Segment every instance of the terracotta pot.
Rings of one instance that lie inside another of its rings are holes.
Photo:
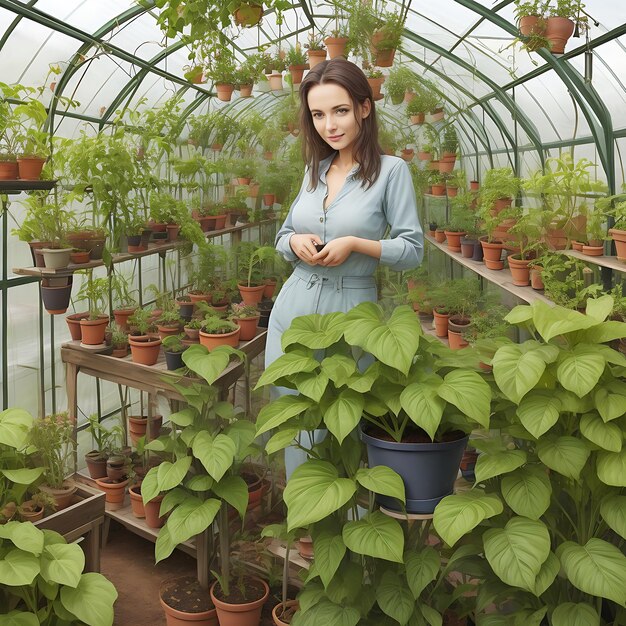
[[[265,279],[265,287],[263,293],[263,298],[267,299],[271,299],[274,295],[277,283],[276,279]]]
[[[167,626],[187,626],[192,623],[196,626],[218,626],[217,613],[215,608],[195,613],[188,612],[179,610],[170,606],[165,602],[164,597],[168,595],[168,586],[172,585],[176,585],[175,589],[177,598],[188,593],[192,593],[190,590],[193,589],[193,593],[199,593],[203,598],[207,594],[206,590],[200,590],[197,580],[191,576],[187,576],[167,581],[161,585],[159,593],[159,601],[165,613]]]
[[[435,232],[435,240],[439,243],[444,243],[446,239],[445,231],[442,229],[437,229]]]
[[[456,332],[448,330],[448,336],[449,348],[453,350],[458,350],[468,346],[468,342],[466,341],[461,333]]]
[[[432,195],[437,196],[444,196],[445,194],[445,185],[441,184],[433,184],[432,187]]]
[[[584,255],[591,256],[604,256],[604,246],[598,246],[584,245],[582,251]]]
[[[134,516],[138,518],[145,518],[145,511],[143,502],[141,494],[141,484],[136,484],[129,488],[129,493],[131,504],[131,509]]]
[[[439,167],[439,161],[437,160],[431,160],[427,165],[427,169],[431,171],[438,171]]]
[[[186,326],[185,325],[184,330],[188,338],[192,340],[197,341],[199,340],[199,334],[200,330],[196,328],[190,328]]]
[[[546,234],[546,240],[549,246],[553,250],[562,250],[567,248],[568,240],[567,234],[564,229],[551,227],[547,229]]]
[[[115,358],[125,358],[128,354],[128,344],[125,345],[121,347],[114,347],[112,351],[111,356]]]
[[[161,346],[161,338],[157,339],[149,336],[137,337],[129,336],[129,343],[131,351],[131,356],[133,362],[145,365],[154,365],[158,359]]]
[[[608,232],[612,237],[614,242],[615,242],[617,258],[622,261],[626,261],[626,230],[611,228]]]
[[[540,17],[537,15],[529,15],[529,16],[520,17],[518,25],[520,34],[527,37],[533,35],[543,35],[545,31],[545,22],[542,18],[540,25]]]
[[[286,622],[281,619],[283,612],[283,604],[284,603],[280,602],[273,608],[272,613],[272,618],[274,622],[275,626],[289,626],[290,622]],[[300,606],[298,600],[287,600],[285,603],[285,610],[288,610],[294,607]]]
[[[309,68],[312,69],[317,65],[325,61],[326,59],[326,50],[308,50],[307,53],[309,61]]]
[[[106,474],[108,478],[115,481],[119,481],[127,478],[128,471],[129,467],[127,463],[127,458],[123,456],[114,456],[107,459],[106,470]]]
[[[504,264],[501,260],[503,246],[502,242],[489,242],[481,238],[481,245],[483,249],[483,253],[485,265],[490,269],[499,270],[503,269]]]
[[[167,237],[168,241],[175,241],[179,238],[178,237],[180,230],[180,225],[176,224],[167,224]]]
[[[310,68],[307,63],[302,65],[290,65],[288,68],[291,75],[292,83],[294,85],[299,84],[302,82],[304,71]]]
[[[435,309],[433,309],[433,314],[435,330],[436,337],[447,337],[448,333],[448,325],[449,315],[446,313],[440,313]]]
[[[231,100],[234,89],[234,85],[225,83],[216,83],[215,88],[216,86],[217,98],[221,101],[228,102]]]
[[[118,482],[108,478],[96,479],[96,483],[99,489],[105,492],[105,508],[108,510],[118,510],[124,506],[125,490],[128,483],[128,479]]]
[[[300,556],[306,559],[310,560],[314,558],[314,549],[313,540],[310,536],[306,536],[301,538],[298,542],[298,552]]]
[[[140,437],[147,435],[148,418],[145,416],[128,416],[129,424],[128,429],[132,444],[136,446]],[[154,439],[158,436],[162,423],[162,415],[154,415],[150,421],[150,439]]]
[[[18,179],[18,165],[16,161],[0,161],[0,180],[14,180]]]
[[[582,252],[584,243],[576,241],[572,241],[571,243],[573,251],[574,250],[580,252]]]
[[[274,205],[275,201],[275,195],[273,194],[263,194],[263,202],[265,206],[270,207]]]
[[[458,194],[458,187],[451,187],[446,185],[446,195],[449,197],[456,197]]]
[[[230,333],[222,334],[211,334],[200,331],[199,336],[200,344],[204,346],[209,350],[211,350],[221,345],[227,345],[233,347],[238,347],[239,344],[240,326],[236,330]]]
[[[165,522],[165,516],[161,517],[159,515],[160,506],[164,496],[162,495],[158,495],[147,503],[144,504],[145,518],[146,524],[151,528],[161,528]]]
[[[82,335],[81,330],[80,321],[89,317],[89,312],[84,312],[80,313],[76,313],[68,315],[65,319],[69,329],[72,340],[81,340]]]
[[[254,578],[261,583],[265,591],[262,597],[254,601],[242,604],[230,604],[225,601],[218,599],[215,595],[216,586],[218,585],[217,581],[213,583],[210,589],[211,599],[216,607],[217,615],[220,626],[259,626],[262,608],[266,601],[269,595],[269,588],[265,581]]]
[[[106,456],[96,450],[85,454],[85,459],[90,477],[94,479],[107,477],[107,472],[106,467],[107,461]]]
[[[328,51],[328,55],[330,59],[335,58],[339,56],[346,56],[346,50],[348,39],[342,37],[336,38],[329,37],[323,40],[326,46]]]
[[[545,36],[551,44],[551,52],[554,54],[563,54],[565,49],[565,45],[574,32],[575,28],[575,24],[571,19],[563,17],[548,17],[546,21]]]
[[[246,85],[240,85],[239,88],[239,94],[241,98],[247,98],[252,96],[253,84],[250,84]]]
[[[265,289],[265,284],[257,286],[253,286],[249,287],[238,283],[238,287],[242,298],[243,303],[246,305],[256,305],[261,301],[263,297],[263,293]]]
[[[50,495],[55,501],[57,511],[62,510],[70,506],[74,495],[77,489],[76,483],[73,480],[69,479],[63,482],[63,487],[59,489],[51,487],[46,484],[39,485],[40,490]]]
[[[439,172],[442,173],[450,173],[454,170],[455,162],[453,161],[444,161],[440,160],[439,163]]]
[[[215,229],[217,230],[221,230],[225,228],[226,218],[227,220],[227,215],[225,214],[221,214],[223,215],[214,216],[215,218]]]
[[[448,248],[453,252],[461,252],[461,246],[460,239],[467,233],[463,232],[444,231],[448,244]]]
[[[19,179],[24,180],[40,180],[42,170],[47,159],[36,157],[21,157],[17,159]]]
[[[518,258],[518,255],[509,255],[507,259],[511,273],[514,285],[519,286],[528,286],[530,283],[530,271],[529,266],[532,262],[532,259],[524,259]]]
[[[128,330],[128,318],[136,311],[136,307],[131,308],[117,309],[113,311],[114,318],[117,325],[123,330],[127,332]]]
[[[384,81],[384,76],[379,78],[367,78],[367,81],[372,91],[372,96],[374,100],[379,100],[383,97],[381,92],[381,88]]]
[[[419,151],[417,157],[418,155],[418,160],[423,161],[428,161],[432,158],[432,154],[431,152],[427,152]]]
[[[100,345],[104,343],[106,329],[109,322],[109,317],[105,315],[99,315],[96,320],[84,319],[80,319],[81,335],[81,342],[85,345]]]
[[[473,239],[465,237],[462,237],[460,241],[461,253],[464,258],[473,258],[474,251],[474,247],[478,241]]]
[[[178,335],[180,332],[180,325],[172,326],[167,326],[157,325],[158,334],[161,339],[164,339],[165,337]]]
[[[277,72],[273,72],[272,74],[267,77],[270,85],[270,89],[273,91],[283,91],[282,74]]]
[[[408,162],[412,161],[413,157],[414,157],[415,153],[414,149],[403,149],[401,152],[401,158],[407,162]]]
[[[425,113],[421,112],[418,113],[410,116],[410,120],[411,124],[416,125],[420,125],[424,123],[425,119]],[[419,159],[422,160],[426,160],[431,159],[429,155],[428,159]],[[423,152],[420,154],[428,154],[430,155],[430,153],[423,153]]]
[[[456,162],[456,152],[452,152],[444,151],[442,154],[440,161],[449,162]]]
[[[536,290],[544,290],[544,285],[542,280],[541,271],[542,273],[542,268],[538,266],[530,266],[530,279],[531,287]]]
[[[239,341],[249,341],[255,337],[259,319],[261,317],[258,315],[252,318],[238,319],[234,320],[240,328]]]
[[[512,204],[512,198],[498,198],[494,204],[493,211],[495,211],[495,215],[499,214],[503,210],[510,207]]]
[[[42,519],[44,514],[44,508],[34,504],[33,500],[27,500],[20,505],[20,510],[19,515],[22,521],[29,522],[34,522],[38,521]]]
[[[89,251],[84,251],[80,250],[82,251],[77,251],[71,252],[70,257],[70,262],[76,265],[85,264],[90,261],[90,255]]]
[[[480,185],[478,181],[470,181],[470,191],[478,191],[480,187]]]
[[[210,292],[202,293],[197,293],[189,292],[188,295],[190,298],[191,302],[198,302],[202,301],[211,304],[212,296]]]

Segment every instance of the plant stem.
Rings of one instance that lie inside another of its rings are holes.
[[[226,597],[229,597],[230,570],[229,540],[228,513],[227,506],[224,504],[220,507],[218,521],[219,543],[219,552],[221,575],[222,578],[221,583],[222,588]]]

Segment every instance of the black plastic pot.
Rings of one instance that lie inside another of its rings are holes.
[[[150,238],[152,233],[151,229],[146,228],[142,230],[141,239],[141,245],[147,249]]]
[[[64,286],[60,286],[52,287],[44,286],[43,281],[41,287],[41,295],[44,306],[47,312],[54,315],[58,314],[62,314],[66,312],[70,302],[72,287],[72,275],[68,279],[68,284]]]
[[[367,446],[369,467],[382,466],[389,467],[401,476],[405,485],[406,511],[410,513],[423,514],[431,514],[442,499],[451,494],[457,477],[461,460],[469,438],[469,435],[453,441],[438,443],[398,443],[375,438],[360,430],[361,438]],[[402,505],[397,499],[376,494],[376,501],[385,508],[402,512]]]
[[[141,245],[141,241],[142,237],[141,235],[127,235],[127,238],[128,246],[137,247]]]
[[[260,316],[258,324],[259,327],[266,328],[268,327],[271,311],[273,307],[274,302],[271,300],[263,300],[258,306]]]
[[[188,321],[192,319],[194,308],[194,303],[192,302],[178,301],[179,311],[180,316],[183,320]]]
[[[474,245],[474,253],[472,257],[472,260],[480,262],[483,261],[483,249],[481,244],[480,241],[476,241]]]
[[[170,370],[175,370],[184,367],[184,364],[182,358],[182,352],[172,352],[164,351],[166,361],[167,369]]]
[[[152,232],[152,239],[155,241],[161,242],[165,242],[167,239],[167,232]]]

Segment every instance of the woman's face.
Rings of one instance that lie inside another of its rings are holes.
[[[355,111],[352,101],[347,90],[336,84],[328,83],[314,86],[310,90],[307,97],[308,104],[312,117],[314,125],[319,135],[334,149],[338,151],[352,147],[361,130],[356,118],[363,119],[369,115],[370,109],[369,99]]]

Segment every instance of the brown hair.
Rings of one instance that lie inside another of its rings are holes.
[[[363,185],[371,186],[377,179],[380,174],[382,149],[378,141],[378,127],[372,91],[363,72],[357,65],[340,57],[318,64],[309,72],[302,82],[299,90],[301,103],[300,112],[300,125],[303,133],[302,150],[304,162],[309,165],[310,177],[309,189],[316,189],[319,178],[319,162],[334,152],[333,148],[326,143],[315,128],[308,104],[308,93],[312,87],[322,84],[334,83],[346,89],[351,98],[355,114],[368,98],[371,104],[371,110],[367,118],[356,117],[360,131],[354,143],[354,158],[360,166],[355,177],[362,180]]]

